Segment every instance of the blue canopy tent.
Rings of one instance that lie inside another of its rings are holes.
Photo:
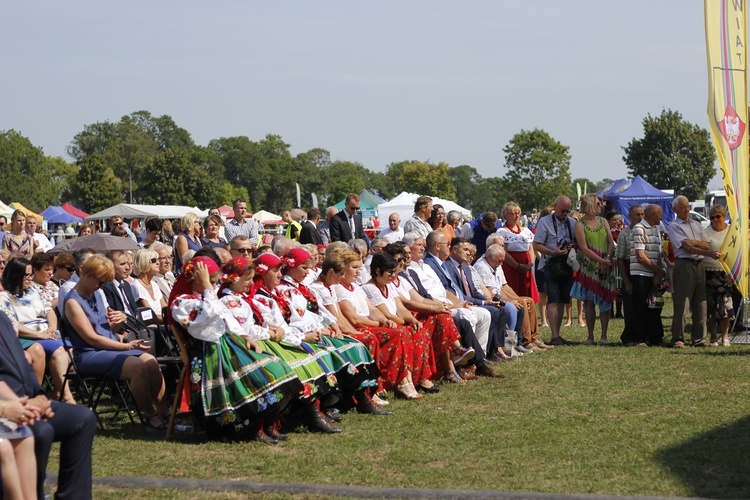
[[[79,223],[83,222],[83,219],[75,216],[67,212],[59,206],[50,206],[40,213],[47,221],[50,224],[62,224]]]
[[[613,181],[606,185],[606,186],[596,193],[599,198],[606,197],[606,195],[612,192],[629,181],[625,178]]]
[[[662,209],[662,220],[665,226],[668,227],[669,222],[674,219],[674,213],[672,207],[672,203],[674,195],[666,193],[652,186],[640,176],[636,176],[635,178],[622,184],[617,188],[606,193],[603,197],[611,202],[613,210],[617,213],[623,215],[626,225],[629,225],[628,210],[631,205],[635,205],[658,204]]]

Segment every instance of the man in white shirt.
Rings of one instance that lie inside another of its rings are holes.
[[[518,296],[508,284],[502,267],[506,254],[504,243],[490,245],[485,254],[472,266],[482,278],[485,287],[489,288],[493,296],[499,295],[507,304],[511,304],[523,312],[524,321],[522,326],[523,332],[523,346],[532,351],[541,351],[554,348],[545,344],[539,337],[537,315],[533,298]]]
[[[394,243],[398,241],[402,241],[404,237],[404,229],[400,225],[401,220],[398,213],[394,212],[395,213],[390,214],[388,220],[388,228],[383,229],[380,233],[379,237],[383,238],[389,243]]]
[[[407,272],[416,276],[432,299],[440,301],[449,306],[451,315],[462,334],[462,346],[474,348],[475,352],[474,362],[476,366],[477,375],[492,377],[503,376],[495,373],[486,364],[486,358],[485,349],[488,341],[491,318],[489,313],[484,309],[472,307],[465,302],[459,301],[455,295],[445,290],[440,279],[429,265],[425,264],[423,260],[425,253],[425,239],[412,234],[405,236],[405,242],[410,245],[411,257],[411,262]],[[471,333],[465,338],[466,329]],[[459,326],[463,321],[465,328]],[[467,378],[463,373],[462,377]]]
[[[242,199],[238,199],[233,202],[234,218],[227,221],[225,228],[226,239],[229,241],[234,237],[238,235],[243,235],[248,237],[256,248],[259,244],[259,225],[254,221],[245,217],[247,213],[247,202]]]
[[[51,249],[55,246],[49,240],[43,233],[36,233],[37,225],[37,219],[32,215],[26,216],[26,232],[34,238],[35,242],[36,250],[41,249],[41,251],[46,252]]]

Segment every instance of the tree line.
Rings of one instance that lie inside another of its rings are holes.
[[[294,156],[280,135],[269,134],[256,142],[245,136],[225,137],[211,140],[206,146],[195,144],[188,131],[178,126],[169,115],[153,116],[147,111],[137,111],[114,122],[106,121],[85,125],[66,148],[73,161],[45,156],[42,149],[14,129],[0,132],[0,199],[6,202],[19,201],[36,212],[68,200],[87,212],[95,212],[119,203],[188,205],[204,208],[229,204],[236,198],[247,199],[251,211],[262,209],[276,212],[296,206],[296,184],[300,186],[303,208],[311,205],[311,192],[316,194],[322,208],[340,201],[349,193],[368,189],[388,200],[403,191],[436,196],[453,201],[477,214],[489,210],[499,210],[506,201],[513,200],[529,211],[551,203],[559,193],[575,197],[576,183],[588,185],[588,191],[596,191],[612,181],[606,178],[596,182],[583,178],[571,179],[569,149],[541,129],[520,130],[504,148],[506,173],[502,176],[484,177],[471,165],[450,166],[444,162],[407,160],[389,163],[382,171],[372,171],[357,161],[333,160],[327,150],[318,147]],[[661,117],[644,119],[644,138],[631,141],[623,158],[633,175],[676,182],[684,177],[688,185],[673,186],[678,192],[693,190],[698,194],[687,193],[691,199],[701,196],[713,174],[713,152],[707,131],[683,121],[679,113],[664,111]],[[657,176],[671,169],[678,166],[677,174]],[[662,117],[672,133],[664,135]],[[703,165],[708,159],[707,150],[711,153],[709,169]],[[687,140],[687,144],[671,144],[675,140]],[[654,158],[659,161],[656,170],[652,163]]]

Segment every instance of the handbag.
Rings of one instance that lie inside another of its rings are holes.
[[[156,356],[156,348],[154,340],[154,331],[149,328],[143,321],[133,316],[126,314],[126,321],[121,326],[121,332],[125,333],[125,342],[129,342],[135,340],[143,340],[147,341],[150,347],[148,351],[144,351]]]
[[[562,281],[571,278],[573,274],[573,270],[566,259],[568,259],[567,254],[565,255],[557,256],[547,259],[544,270],[546,276],[547,276],[554,281]]]

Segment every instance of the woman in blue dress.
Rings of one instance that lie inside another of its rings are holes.
[[[200,218],[194,213],[187,213],[182,219],[181,224],[183,232],[176,236],[174,242],[174,255],[175,275],[181,274],[183,263],[182,258],[189,250],[198,251],[203,245],[200,237],[201,229]]]
[[[112,262],[103,255],[95,254],[84,261],[79,281],[65,299],[63,320],[69,325],[68,332],[74,348],[74,357],[79,370],[85,374],[103,375],[120,380],[127,380],[136,403],[145,415],[145,424],[148,430],[165,430],[168,410],[165,398],[165,383],[156,358],[145,352],[151,348],[142,338],[124,343],[115,333],[125,321],[125,314],[107,307],[104,295],[99,289],[101,284],[114,280],[114,268]]]

